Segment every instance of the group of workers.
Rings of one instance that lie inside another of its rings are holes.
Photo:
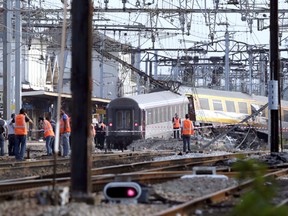
[[[11,114],[11,118],[7,122],[2,119],[2,115],[0,113],[0,156],[4,156],[4,148],[5,138],[8,139],[8,156],[15,156],[16,160],[20,161],[24,160],[26,149],[26,141],[28,132],[28,128],[27,123],[33,124],[33,122],[26,112],[24,108],[20,108],[19,114]],[[42,117],[38,117],[39,129],[43,131],[46,145],[47,155],[52,155],[54,152],[54,141],[55,135],[56,125],[55,121],[46,116],[45,119]],[[71,130],[70,123],[70,119],[68,115],[61,108],[60,115],[60,138],[61,146],[61,156],[68,157],[70,152],[70,143],[69,139]]]
[[[180,132],[182,137],[183,143],[183,152],[189,153],[191,150],[191,136],[194,135],[194,128],[193,123],[189,118],[189,114],[186,114],[185,116],[185,120],[181,121],[181,120],[176,112],[175,115],[172,119],[174,139],[180,139]]]
[[[64,157],[68,157],[70,153],[70,145],[71,125],[71,118],[67,115],[63,109],[61,109],[60,112],[60,145],[57,150],[58,154]],[[45,119],[43,117],[39,117],[38,120],[39,125],[39,129],[42,129],[44,133],[45,143],[46,144],[47,156],[51,156],[54,152],[55,146],[56,122],[53,120],[48,116],[46,116]]]
[[[10,119],[7,122],[3,120],[0,112],[0,157],[4,155],[4,143],[5,139],[8,139],[8,152],[9,156],[15,156],[15,160],[24,160],[24,155],[26,150],[27,126],[28,122],[32,124],[34,123],[29,117],[26,112],[24,108],[21,108],[18,115],[12,114]],[[193,122],[189,118],[188,114],[185,115],[185,118],[182,122],[177,113],[175,115],[172,119],[174,136],[175,139],[180,139],[180,132],[183,142],[183,152],[187,153],[191,151],[191,136],[194,135],[194,129]],[[59,148],[63,148],[58,150],[63,157],[69,156],[70,150],[70,136],[71,130],[70,121],[70,117],[61,108],[60,117],[60,143]],[[44,118],[40,116],[38,120],[39,128],[43,130],[46,145],[47,155],[52,155],[54,152],[54,145],[56,125],[55,121],[50,119],[48,116]],[[92,142],[95,146],[95,148],[100,150],[104,149],[105,138],[106,134],[106,125],[101,121],[91,125],[91,132]],[[1,131],[2,127],[4,131]]]

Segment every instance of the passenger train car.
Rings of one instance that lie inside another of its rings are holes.
[[[207,128],[224,128],[238,123],[258,110],[268,102],[267,97],[257,96],[252,96],[243,93],[199,88],[179,88],[180,95],[167,91],[157,92],[135,96],[118,98],[111,101],[106,108],[107,116],[107,137],[106,141],[108,147],[117,148],[124,148],[134,140],[152,138],[156,137],[167,138],[171,137],[173,132],[172,118],[176,112],[182,120],[187,112],[196,127],[200,130],[207,130]],[[247,122],[243,122],[242,126],[264,128],[268,128],[268,108],[265,108],[263,111],[249,119]],[[281,118],[283,122],[283,127],[287,127],[288,117],[288,101],[281,101]]]
[[[232,125],[241,122],[245,118],[250,115],[268,102],[263,100],[259,103],[253,96],[239,92],[232,92],[217,90],[196,88],[192,91],[187,90],[189,89],[183,90],[185,95],[193,97],[193,101],[195,109],[195,114],[196,118],[192,120],[194,120],[196,125],[204,125],[219,126]],[[254,125],[261,124],[259,125],[267,124],[267,118],[262,118],[258,115],[257,117],[251,118],[248,122],[243,124],[249,124]]]
[[[189,99],[185,96],[176,94],[169,91],[161,91],[152,93],[119,98],[112,100],[108,105],[106,109],[107,130],[106,137],[106,141],[108,148],[111,144],[115,148],[119,148],[129,145],[133,140],[160,137],[167,138],[171,136],[171,124],[172,118],[176,112],[180,116],[184,116],[188,111]]]

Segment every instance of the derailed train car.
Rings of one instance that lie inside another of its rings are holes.
[[[175,113],[177,113],[181,116],[185,116],[189,108],[189,99],[185,96],[176,94],[169,91],[161,91],[152,93],[119,98],[112,100],[108,105],[106,109],[107,115],[106,114],[107,126],[106,142],[108,148],[116,148],[121,149],[132,143],[133,140],[151,138],[156,137],[167,138],[171,136],[172,129],[171,124],[171,120]]]
[[[247,94],[239,92],[232,92],[217,90],[198,88],[181,88],[181,95],[165,91],[119,98],[112,100],[107,107],[107,146],[111,148],[124,148],[134,140],[151,138],[156,137],[166,138],[171,137],[173,130],[171,120],[174,113],[178,113],[179,117],[183,119],[186,113],[189,113],[191,119],[199,132],[205,135],[212,133],[222,132],[229,127],[239,123],[248,116],[254,116],[240,125],[245,133],[245,127],[249,128],[253,127],[257,132],[261,131],[266,133],[265,138],[267,140],[268,124],[268,107],[256,115],[252,114],[268,103],[267,97],[257,96],[251,96]],[[281,117],[283,128],[284,139],[288,134],[286,129],[288,120],[288,101],[281,101]]]

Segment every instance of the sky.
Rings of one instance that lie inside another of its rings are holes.
[[[158,7],[159,8],[163,7],[171,9],[176,8],[182,8],[199,9],[203,10],[203,13],[192,14],[186,16],[186,22],[191,21],[190,36],[184,35],[184,39],[194,41],[205,40],[209,40],[208,16],[204,15],[205,8],[215,8],[215,4],[210,4],[216,0],[145,0],[127,0],[126,6],[127,8],[131,7],[135,8],[136,3],[139,2],[139,7],[151,9]],[[264,17],[263,14],[246,14],[253,16],[253,27],[251,31],[248,26],[247,21],[242,21],[242,15],[233,13],[233,14],[218,13],[217,15],[215,28],[216,32],[215,39],[221,39],[225,33],[226,27],[225,23],[229,23],[228,29],[235,38],[241,38],[241,40],[250,43],[268,43],[267,36],[263,42],[263,35],[269,35],[269,30],[261,31],[262,32],[257,31],[257,27],[256,18],[267,18],[265,22],[269,26],[269,13]],[[110,21],[103,22],[99,22],[100,24],[119,25],[133,25],[141,23],[147,27],[151,27],[150,19],[149,15],[142,13],[134,13],[129,14],[125,13],[99,13],[99,16],[108,17]],[[158,17],[154,16],[152,25],[160,27],[179,27],[179,16],[176,14],[160,14]],[[42,0],[42,7],[51,8],[61,8],[63,5],[60,0]],[[219,0],[219,9],[240,9],[239,5],[226,4],[230,0]],[[267,0],[249,0],[250,3],[255,1],[255,5],[254,8],[250,5],[249,8],[253,9],[257,9],[267,7]],[[123,3],[119,0],[108,0],[107,8],[123,8]],[[105,5],[103,0],[94,0],[94,6],[104,8]],[[131,41],[136,44],[135,33],[131,33],[126,39]],[[279,0],[279,8],[287,8],[288,4],[283,0]],[[163,38],[167,32],[171,33],[170,38],[173,38],[173,30],[159,33]],[[121,37],[121,40],[126,40],[124,38],[116,34],[115,37]],[[143,34],[143,45],[145,45],[145,38]],[[177,31],[178,34],[182,32]]]
[[[107,25],[114,26],[119,29],[124,25],[134,26],[137,25],[142,25],[153,30],[155,41],[153,45],[150,31],[142,31],[140,34],[136,31],[101,31],[116,40],[124,43],[128,43],[135,47],[139,45],[142,49],[147,48],[175,48],[184,49],[202,44],[206,44],[211,42],[211,32],[209,29],[213,28],[214,41],[225,39],[225,33],[228,29],[230,39],[243,42],[251,45],[269,48],[270,33],[269,32],[269,13],[252,13],[246,10],[244,6],[240,5],[227,4],[228,0],[220,0],[217,8],[214,0],[128,0],[124,7],[131,8],[137,7],[149,9],[162,8],[174,9],[178,8],[201,9],[202,13],[184,14],[180,15],[175,13],[173,14],[161,13],[157,15],[144,13],[98,13],[95,18],[99,18],[96,24],[102,26]],[[108,0],[106,6],[103,0],[94,0],[94,7],[123,8],[123,3],[119,0]],[[265,0],[247,0],[248,8],[252,11],[267,7],[269,1]],[[33,0],[37,2],[41,1],[41,6],[47,8],[63,8],[62,0]],[[243,13],[222,13],[218,12],[215,17],[213,13],[209,14],[205,13],[205,9],[238,9],[242,8]],[[282,34],[280,47],[287,47],[287,43],[288,31],[283,31]],[[257,31],[257,24],[258,20],[262,20],[266,29],[262,31]],[[279,9],[287,8],[288,4],[285,0],[279,0]],[[172,57],[179,55],[179,53],[166,51],[162,54]],[[288,18],[279,20],[280,27],[288,23]],[[181,27],[180,20],[185,18],[185,24]],[[286,17],[286,14],[279,14],[280,17]],[[162,30],[155,30],[155,27],[162,28]],[[109,21],[100,21],[102,17],[104,19]],[[248,21],[253,24],[250,27]],[[190,30],[186,27],[190,24]],[[245,0],[240,1],[245,3]]]

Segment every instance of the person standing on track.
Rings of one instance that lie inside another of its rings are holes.
[[[179,118],[177,113],[175,113],[175,115],[172,119],[173,127],[174,139],[179,139],[180,137],[180,133],[181,119]]]
[[[8,155],[11,156],[15,156],[15,150],[14,152],[15,146],[15,133],[14,131],[15,125],[16,124],[11,121],[14,121],[15,122],[15,114],[13,114],[15,113],[11,114],[11,119],[9,119],[7,123],[8,133]]]
[[[27,131],[27,127],[26,123],[28,122],[32,124],[33,124],[33,122],[28,116],[26,113],[24,108],[21,108],[19,114],[15,116],[15,120],[14,121],[12,120],[13,123],[15,123],[14,131],[15,133],[15,156],[16,160],[24,160],[24,156],[26,149],[26,143]]]
[[[55,120],[51,119],[51,117],[49,116],[47,116],[46,119],[47,120],[49,121],[52,127],[54,133],[55,136],[56,133],[56,124]],[[55,137],[54,135],[54,139],[52,139],[51,145],[53,155],[55,152],[54,146],[55,144]]]
[[[8,129],[7,128],[7,124],[5,120],[3,119],[2,118],[2,113],[0,113],[0,156],[4,156],[5,152],[4,153],[5,138],[7,137],[7,133]]]
[[[99,149],[103,150],[104,148],[105,139],[106,135],[106,126],[101,120],[97,125],[96,130],[96,134],[97,142]]]
[[[181,128],[181,130],[183,142],[183,153],[185,152],[187,153],[191,151],[190,145],[191,135],[195,134],[194,133],[194,129],[192,121],[189,118],[189,114],[187,114],[185,115],[185,119],[186,120],[182,121]],[[188,151],[186,151],[186,150],[186,145],[188,149]]]
[[[44,117],[39,117],[38,121],[41,129],[44,129],[44,137],[46,142],[47,156],[51,156],[52,154],[52,143],[54,139],[55,136],[52,125],[51,124],[48,120],[43,118]]]
[[[68,115],[65,113],[63,109],[61,109],[60,116],[60,130],[61,140],[61,144],[63,147],[62,155],[63,157],[67,157],[69,156],[70,148],[70,139],[69,139],[71,131],[70,123],[70,119]]]

